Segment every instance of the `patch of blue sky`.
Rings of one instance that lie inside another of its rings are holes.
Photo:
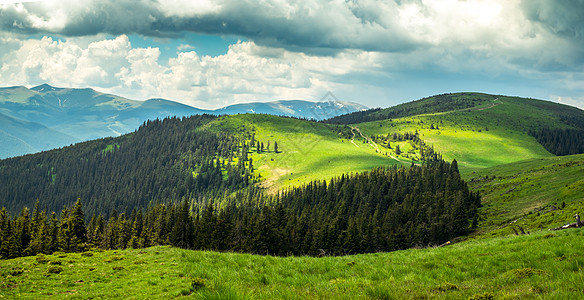
[[[161,54],[159,58],[159,63],[163,64],[167,62],[169,58],[176,57],[178,52],[183,52],[194,51],[200,56],[209,56],[213,57],[226,54],[230,45],[235,44],[239,41],[246,41],[246,39],[233,36],[223,36],[207,35],[191,33],[186,33],[185,35],[179,38],[166,38],[146,37],[133,34],[128,36],[129,39],[133,48],[145,48],[150,47],[155,48],[159,48]]]
[[[67,40],[66,38],[55,35],[42,34],[38,33],[39,34],[34,34],[27,37],[26,40],[32,39],[36,40],[40,40],[44,37],[46,37],[50,38],[54,41],[64,42]]]

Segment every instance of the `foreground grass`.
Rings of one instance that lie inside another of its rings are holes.
[[[146,249],[131,249],[120,251],[101,251],[81,253],[56,253],[52,255],[42,255],[6,260],[0,260],[0,298],[15,299],[72,298],[129,298],[142,299],[146,296],[158,298],[173,297],[179,296],[183,290],[179,287],[185,287],[189,285],[189,280],[181,275],[180,257],[176,255],[177,250],[166,247],[158,247]]]
[[[578,299],[584,292],[584,252],[584,229],[573,229],[551,233],[542,233],[523,236],[469,241],[441,248],[415,249],[395,252],[321,258],[299,257],[278,258],[269,256],[193,251],[164,247],[134,250],[96,252],[90,257],[79,254],[61,254],[42,257],[29,257],[0,261],[0,298],[98,298],[163,299],[185,297],[200,299],[425,299],[429,298],[450,299],[464,299],[481,296],[485,299]],[[59,274],[47,272],[51,266],[61,266],[64,270]],[[61,265],[53,264],[60,261]]]

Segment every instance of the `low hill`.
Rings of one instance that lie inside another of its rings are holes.
[[[432,113],[427,113],[355,124],[365,133],[376,138],[380,144],[389,141],[388,136],[394,133],[418,132],[422,140],[431,145],[448,160],[458,159],[462,172],[533,158],[551,157],[552,156],[529,132],[545,128],[570,129],[578,130],[583,129],[584,111],[568,106],[546,101],[523,98],[464,93],[449,95],[448,99],[454,106],[447,105],[454,110]],[[435,98],[429,98],[402,105],[415,108],[436,103]],[[384,112],[391,113],[395,110],[389,109],[376,112],[383,118],[387,116]]]
[[[259,172],[261,186],[274,192],[286,187],[299,186],[314,180],[328,179],[347,173],[368,171],[377,166],[386,165],[409,165],[412,161],[394,159],[376,151],[366,140],[348,126],[340,125],[331,125],[303,120],[265,115],[246,114],[222,117],[207,125],[208,129],[215,132],[236,132],[241,128],[250,128],[256,139],[267,145],[271,143],[271,151],[266,151],[260,155],[254,150],[250,155]],[[274,142],[278,142],[279,152],[274,152]]]
[[[584,246],[584,232],[581,228],[553,233],[543,232],[526,236],[488,239],[464,242],[441,248],[415,249],[391,252],[338,257],[290,257],[282,258],[242,254],[195,251],[164,247],[107,251],[92,251],[81,253],[55,253],[0,261],[0,298],[73,298],[82,297],[166,299],[185,296],[201,299],[452,299],[579,299],[584,292],[581,274],[584,261],[581,250]]]
[[[581,110],[577,108],[548,101],[526,98],[512,97],[480,93],[464,92],[438,95],[420,99],[383,109],[379,108],[351,113],[331,118],[324,121],[333,124],[351,124],[414,116],[447,112],[482,110],[498,105],[502,99],[507,103],[514,103],[523,106],[527,109],[523,111],[509,110],[509,114],[521,113],[517,117],[529,116],[539,118],[545,116],[560,121],[566,125],[584,129],[584,118]],[[535,128],[557,124],[542,123],[544,124],[536,124]],[[525,128],[526,124],[520,127]]]

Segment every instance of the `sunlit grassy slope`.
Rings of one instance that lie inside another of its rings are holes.
[[[351,143],[352,134],[350,128],[345,126],[324,124],[289,118],[284,118],[267,115],[246,114],[246,115],[225,116],[208,125],[212,130],[236,132],[242,128],[253,128],[257,139],[267,145],[270,141],[270,150],[259,154],[251,147],[253,164],[258,169],[262,179],[261,185],[274,191],[280,188],[302,185],[314,180],[327,180],[333,177],[353,172],[361,172],[369,170],[376,166],[396,164],[409,166],[409,162],[400,162],[376,152],[374,148],[358,137]],[[279,153],[274,152],[274,142],[278,143]]]
[[[200,299],[477,299],[579,299],[584,293],[584,256],[581,250],[584,246],[584,229],[573,229],[565,231],[550,233],[545,232],[524,236],[475,240],[440,248],[416,249],[401,251],[340,257],[290,257],[286,258],[241,254],[193,251],[164,247],[158,247],[141,250],[132,250],[79,253],[57,253],[53,255],[20,258],[0,261],[0,298],[13,299],[38,299],[45,298],[68,299],[92,298],[135,299],[170,299],[184,297]]]
[[[450,96],[457,105],[447,112],[441,103],[432,97],[380,111],[375,114],[399,115],[403,117],[356,124],[350,126],[325,124],[266,115],[244,115],[226,116],[208,125],[214,130],[228,130],[237,132],[243,128],[253,128],[258,140],[271,143],[270,151],[251,156],[263,179],[262,185],[274,191],[281,188],[300,185],[316,179],[326,179],[346,173],[366,171],[376,166],[392,164],[409,165],[413,158],[419,158],[419,152],[407,141],[393,143],[390,150],[377,139],[377,143],[368,143],[358,133],[357,128],[367,137],[386,136],[393,133],[418,132],[425,143],[431,146],[447,160],[457,159],[462,174],[469,174],[482,169],[530,159],[554,157],[528,134],[529,130],[541,128],[569,128],[571,119],[584,119],[584,113],[578,109],[547,101],[472,93],[463,93]],[[424,112],[434,109],[442,112],[409,116],[410,112]],[[273,153],[273,142],[278,142],[280,153]],[[403,154],[395,153],[395,146],[399,146]]]
[[[569,108],[567,113],[563,111],[564,107],[558,104],[539,100],[505,97],[501,96],[488,101],[484,101],[479,105],[466,109],[370,122],[356,125],[369,135],[385,135],[395,132],[418,131],[425,142],[431,145],[448,160],[457,159],[462,173],[470,172],[479,169],[534,158],[553,157],[535,139],[528,134],[529,130],[541,128],[566,128],[570,126],[562,121],[560,115],[573,113]]]

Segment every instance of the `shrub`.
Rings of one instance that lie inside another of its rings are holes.
[[[191,286],[192,290],[197,290],[205,286],[205,281],[204,279],[199,277],[194,277],[191,282]]]
[[[489,292],[481,294],[476,294],[468,298],[468,300],[494,300],[494,295],[491,293],[487,293]]]
[[[116,255],[109,257],[110,258],[103,260],[106,262],[118,261],[123,259],[123,257],[118,255]]]
[[[94,254],[91,252],[84,252],[80,254],[83,256],[88,257],[92,257]]]
[[[17,276],[23,273],[24,271],[24,269],[20,268],[14,268],[10,270],[10,275],[13,276]]]
[[[54,252],[53,255],[58,257],[59,258],[65,258],[67,257],[67,253],[60,251],[56,251],[58,252]]]
[[[49,273],[59,274],[60,273],[63,271],[63,268],[59,266],[50,266],[47,271]]]
[[[444,283],[442,283],[439,287],[438,285],[437,290],[442,292],[454,290],[458,290],[459,288],[457,285],[446,282]]]
[[[533,275],[542,273],[545,271],[541,270],[532,268],[524,268],[520,269],[515,269],[508,272],[509,275],[518,279],[527,278],[533,276]]]
[[[44,264],[49,262],[49,258],[48,260],[44,254],[37,254],[36,259],[36,263],[40,264]]]

